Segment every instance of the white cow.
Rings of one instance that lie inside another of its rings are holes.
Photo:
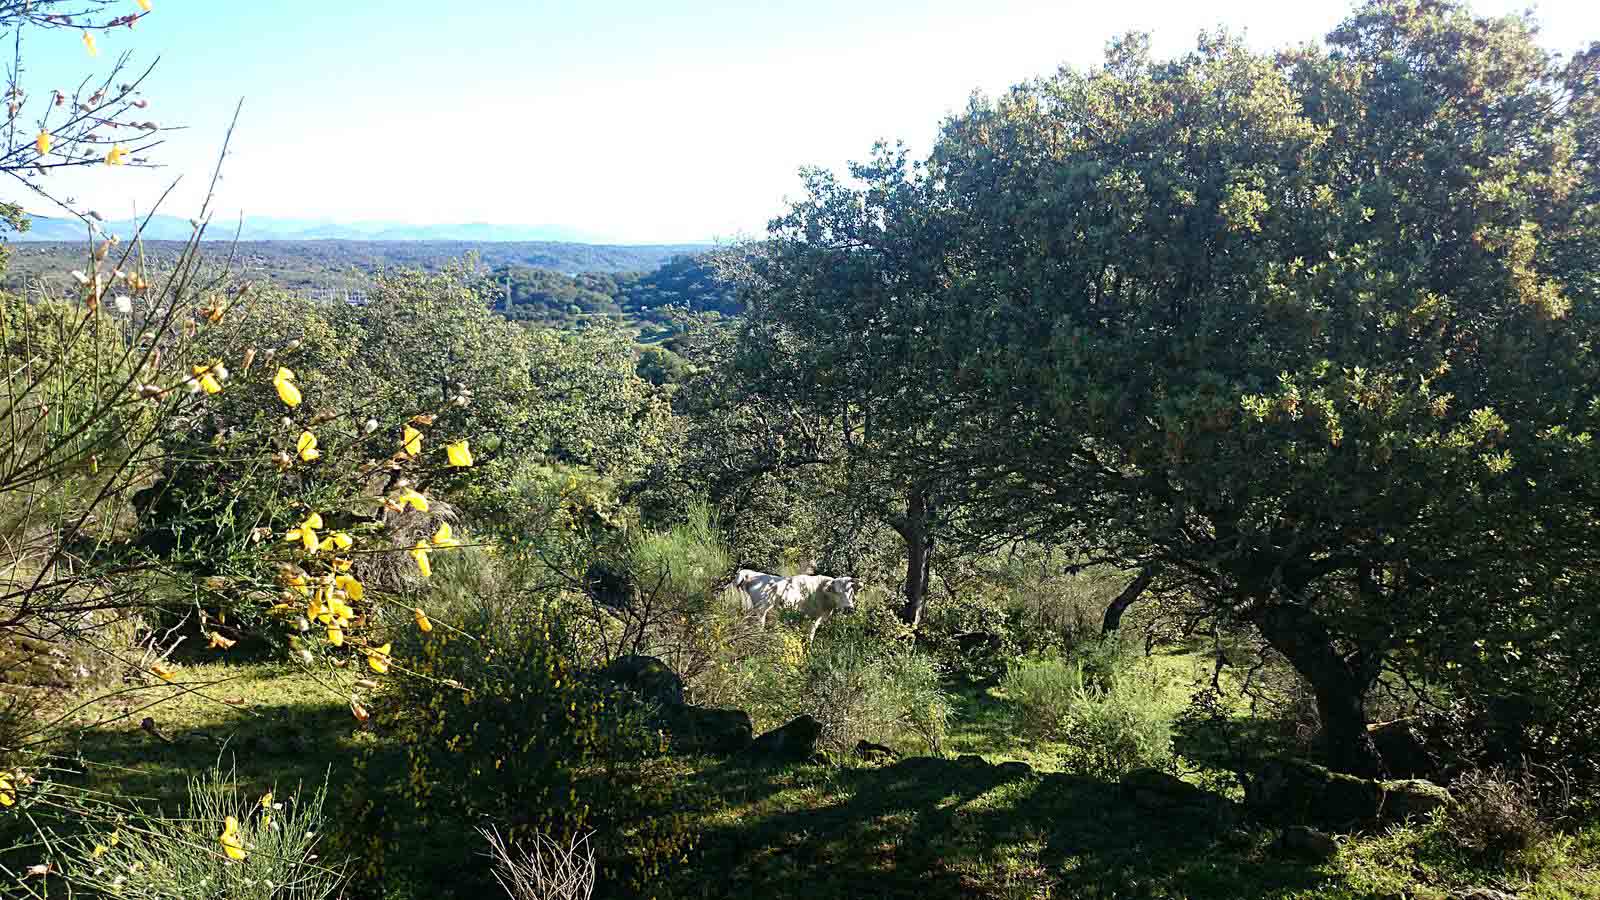
[[[855,598],[860,584],[855,578],[814,575],[779,576],[741,568],[729,586],[739,591],[742,608],[747,612],[759,617],[764,628],[768,616],[774,608],[799,610],[812,620],[807,639],[808,644],[813,640],[820,625],[835,612],[852,612],[855,608]]]

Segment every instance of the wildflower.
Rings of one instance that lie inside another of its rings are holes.
[[[226,371],[218,364],[192,366],[192,389],[200,390],[209,395],[214,395],[222,390],[220,379],[226,377]]]
[[[247,855],[239,835],[239,825],[235,816],[227,816],[225,820],[225,826],[219,840],[228,858],[238,861],[245,859]]]
[[[336,550],[341,551],[349,549],[353,544],[353,538],[347,532],[333,532],[319,544],[319,551],[331,551]]]
[[[269,791],[262,796],[259,801],[259,805],[264,809],[268,809],[272,808],[273,802],[273,794]]]
[[[308,553],[315,553],[318,549],[318,538],[315,530],[323,526],[323,521],[319,514],[313,512],[295,528],[288,531],[285,536],[285,542],[300,541]]]
[[[98,50],[94,36],[86,30],[82,35],[82,39],[89,57],[94,57],[98,55]]]
[[[50,134],[46,131],[41,131],[36,138],[36,148],[40,156],[47,155],[50,151],[52,144],[52,139]]]
[[[335,576],[335,583],[339,590],[343,591],[352,601],[359,602],[363,599],[364,587],[360,581],[348,575],[342,574]]]
[[[469,467],[473,465],[473,459],[467,439],[446,445],[447,456],[451,466],[458,467]]]
[[[342,646],[344,639],[343,629],[337,625],[330,625],[327,630],[327,634],[330,644],[336,647]]]
[[[370,669],[382,675],[388,671],[391,643],[386,643],[380,647],[368,651],[367,659]]]
[[[428,556],[429,550],[428,543],[424,540],[419,540],[410,552],[417,564],[421,575],[426,578],[431,576],[431,567]]]
[[[427,512],[430,507],[427,498],[423,495],[410,488],[404,488],[396,498],[401,509],[408,504],[420,512]]]
[[[292,408],[298,406],[302,401],[302,394],[294,383],[294,373],[286,367],[279,367],[273,379],[274,386],[282,402]]]
[[[109,847],[103,844],[95,844],[92,851],[91,856],[93,858],[98,858],[109,852]]]
[[[108,153],[105,160],[107,165],[116,166],[125,165],[126,161],[127,151],[120,145],[114,145]]]
[[[136,0],[137,3],[143,12],[151,12],[153,8],[151,0]]]
[[[207,649],[228,649],[235,645],[236,641],[223,637],[217,630],[210,633],[210,642]]]
[[[453,537],[451,526],[446,522],[442,522],[432,538],[433,545],[438,548],[447,548],[460,546],[461,542]]]
[[[13,777],[8,773],[0,773],[0,807],[9,807],[15,804],[16,800],[16,791]]]
[[[293,457],[286,452],[281,450],[273,455],[272,459],[276,466],[282,471],[286,470],[293,465]]]
[[[420,453],[423,434],[409,425],[405,425],[401,447],[402,451],[405,455],[414,457]]]
[[[173,682],[177,673],[161,661],[156,661],[150,667],[151,671],[159,677],[168,682]]]
[[[414,608],[414,617],[419,630],[425,633],[431,632],[433,626],[429,618],[421,608]]]
[[[297,451],[301,460],[309,462],[318,459],[321,455],[316,436],[309,431],[303,431],[297,442]]]
[[[371,434],[378,430],[379,424],[375,418],[368,418],[363,425],[363,430],[365,434]]]
[[[117,312],[125,315],[131,314],[133,306],[131,296],[124,294],[119,294],[114,299],[113,304]]]

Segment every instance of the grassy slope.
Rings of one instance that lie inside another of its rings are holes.
[[[1010,738],[1002,701],[987,691],[965,693],[952,752],[981,752],[988,760],[1023,759],[1043,772],[1032,776],[1004,773],[989,765],[920,758],[880,767],[796,766],[760,769],[712,759],[678,759],[685,805],[698,827],[699,847],[662,885],[680,896],[745,898],[1168,897],[1220,898],[1391,897],[1443,898],[1467,884],[1492,884],[1530,898],[1600,898],[1600,831],[1556,854],[1558,862],[1533,882],[1470,869],[1450,848],[1437,827],[1350,838],[1337,861],[1319,867],[1284,858],[1270,848],[1273,835],[1204,814],[1153,812],[1128,803],[1113,784],[1048,771],[1055,756],[1048,746],[1025,747]],[[85,756],[106,764],[95,771],[94,782],[163,803],[175,801],[188,774],[230,752],[249,791],[320,781],[329,764],[348,757],[354,723],[342,702],[297,673],[276,667],[212,665],[185,668],[183,682],[216,682],[207,693],[236,703],[218,703],[163,687],[174,699],[148,711],[171,745],[140,730],[141,711],[129,721],[88,730],[79,745]],[[419,888],[430,896],[455,896],[464,881],[455,873],[439,872],[435,884]]]

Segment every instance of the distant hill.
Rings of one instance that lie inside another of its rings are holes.
[[[264,241],[348,240],[355,241],[425,241],[597,243],[595,235],[575,229],[553,225],[503,225],[480,223],[419,225],[395,222],[342,222],[320,219],[283,219],[250,216],[243,220],[213,218],[205,233],[208,240],[231,240]],[[80,220],[34,216],[29,231],[6,235],[10,242],[62,242],[86,240],[86,228]],[[142,232],[146,240],[188,240],[194,228],[189,219],[158,215],[151,218]],[[101,228],[126,240],[135,232],[139,223],[132,219],[102,221]]]
[[[278,240],[207,244],[206,257],[219,263],[231,253],[235,270],[243,278],[267,281],[292,290],[357,290],[368,284],[371,273],[383,268],[416,268],[432,271],[474,252],[489,269],[512,267],[542,269],[571,276],[580,273],[650,273],[676,257],[704,252],[704,245],[616,246],[558,242]],[[37,278],[63,291],[69,290],[70,271],[86,268],[88,245],[80,240],[71,242],[24,242],[10,244],[10,259],[0,283],[12,289]],[[145,240],[145,254],[157,268],[175,258],[184,245],[179,241]]]

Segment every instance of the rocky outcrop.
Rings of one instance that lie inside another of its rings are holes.
[[[1329,861],[1336,857],[1339,851],[1339,845],[1333,837],[1320,831],[1304,826],[1291,826],[1285,830],[1279,841],[1278,847],[1286,853],[1303,858],[1320,862]]]
[[[668,731],[672,748],[677,752],[731,755],[747,749],[752,743],[753,725],[750,716],[742,710],[683,705],[663,707],[662,717]]]
[[[1213,811],[1220,809],[1229,803],[1226,799],[1187,782],[1172,774],[1155,768],[1139,768],[1126,773],[1120,780],[1120,785],[1125,796],[1137,805],[1146,809],[1187,809]]]
[[[1368,779],[1333,771],[1309,761],[1290,758],[1276,758],[1268,761],[1251,781],[1246,790],[1246,803],[1257,815],[1269,820],[1338,828],[1358,827],[1392,823],[1420,817],[1450,802],[1449,791],[1433,783],[1418,779],[1387,781]]]

